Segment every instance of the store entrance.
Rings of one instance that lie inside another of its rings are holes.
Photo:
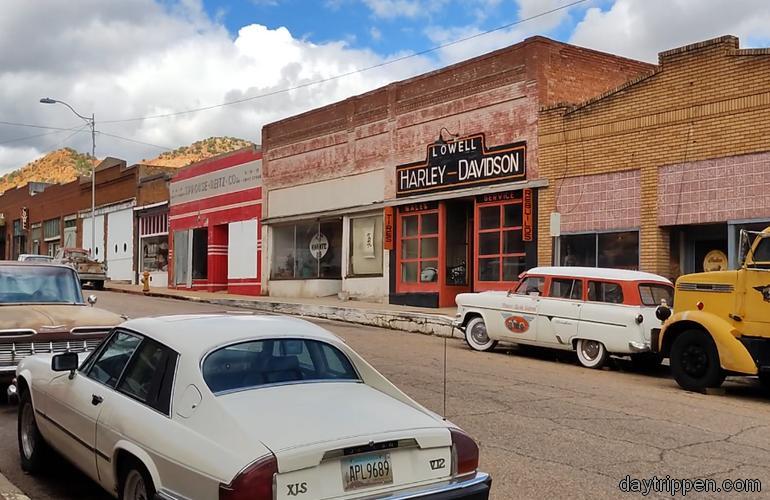
[[[454,305],[454,298],[457,294],[471,291],[473,271],[472,246],[473,213],[474,205],[473,199],[448,200],[445,204],[444,230],[445,240],[443,267],[445,273],[440,300],[442,307],[448,307]]]

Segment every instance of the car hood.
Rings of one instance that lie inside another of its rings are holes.
[[[376,442],[398,439],[414,438],[421,448],[449,446],[451,439],[446,424],[423,412],[362,383],[344,382],[319,382],[266,387],[218,396],[225,410],[239,425],[240,431],[260,441],[276,455],[281,472],[314,466],[320,463],[326,451]]]
[[[0,306],[0,330],[25,329],[32,329],[39,332],[69,330],[75,327],[85,327],[114,326],[124,321],[121,316],[105,310],[84,305],[18,304],[20,305],[6,305]]]

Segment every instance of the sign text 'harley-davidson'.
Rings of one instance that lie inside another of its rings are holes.
[[[396,166],[397,182],[397,197],[471,186],[507,180],[515,180],[524,179],[526,175],[525,159],[526,155],[526,146],[524,142],[486,149],[483,133],[449,142],[428,145],[427,157],[425,161]]]

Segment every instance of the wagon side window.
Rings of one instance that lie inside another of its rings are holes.
[[[590,281],[588,287],[588,300],[591,301],[601,302],[617,304],[622,304],[624,299],[621,285],[613,282],[608,282]]]
[[[522,281],[516,290],[516,294],[523,295],[542,295],[544,288],[545,278],[541,277],[529,276]]]
[[[551,286],[549,292],[550,297],[569,299],[578,300],[582,300],[582,281],[577,279],[559,278],[555,278],[551,280]]]

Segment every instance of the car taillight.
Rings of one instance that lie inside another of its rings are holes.
[[[220,484],[219,493],[219,500],[271,500],[273,497],[274,481],[274,477],[278,470],[276,457],[272,453],[257,460],[242,471],[228,484]]]
[[[450,428],[450,432],[452,441],[452,469],[453,475],[458,476],[475,473],[478,467],[479,455],[479,448],[473,439],[460,429]]]

